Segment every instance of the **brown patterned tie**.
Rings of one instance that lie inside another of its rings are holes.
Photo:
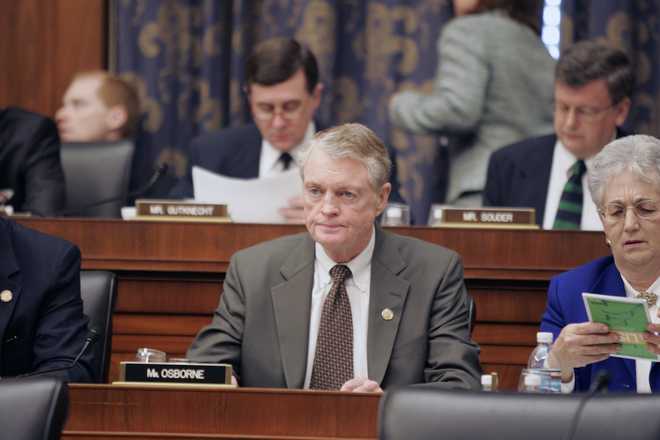
[[[344,281],[351,275],[350,269],[344,265],[336,265],[329,271],[333,282],[324,304],[322,311],[310,384],[310,389],[337,390],[347,381],[353,378],[353,328],[351,308]]]

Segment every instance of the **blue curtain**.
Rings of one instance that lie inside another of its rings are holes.
[[[629,56],[633,64],[636,78],[636,84],[631,112],[625,126],[631,133],[642,133],[660,136],[660,5],[657,0],[562,0],[562,24],[561,35],[563,47],[580,40],[595,38],[605,39],[611,44],[624,50]]]
[[[411,135],[389,126],[386,109],[389,97],[399,89],[430,90],[437,62],[436,41],[443,26],[451,17],[450,0],[111,0],[114,36],[110,41],[114,69],[138,85],[146,111],[139,149],[138,174],[146,179],[156,164],[167,161],[180,176],[187,166],[189,140],[201,133],[249,121],[247,104],[241,92],[245,59],[257,42],[272,36],[292,36],[307,44],[319,58],[325,91],[318,118],[326,126],[349,121],[358,121],[370,126],[390,146],[398,152],[399,171],[404,196],[411,202],[417,223],[424,223],[429,203],[429,185],[445,178],[446,173],[437,138]],[[630,131],[660,136],[660,70],[658,1],[650,0],[563,0],[562,45],[588,38],[604,38],[627,51],[635,66],[637,86],[627,127]]]
[[[387,104],[390,96],[399,88],[430,89],[437,62],[436,43],[443,24],[451,17],[450,0],[358,0],[112,0],[111,5],[115,38],[111,38],[114,70],[137,85],[146,111],[139,148],[138,173],[146,179],[156,164],[167,161],[180,176],[185,171],[190,140],[201,133],[244,123],[250,119],[247,104],[241,92],[245,59],[257,42],[272,36],[292,36],[309,46],[318,58],[325,90],[318,118],[326,126],[356,120],[368,125],[390,146],[397,150],[399,170],[404,196],[412,203],[414,216],[423,223],[428,205],[425,182],[435,173],[433,162],[437,154],[436,138],[412,136],[390,127],[387,116]]]

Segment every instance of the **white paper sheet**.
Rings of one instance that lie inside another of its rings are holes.
[[[287,205],[287,201],[293,197],[300,196],[302,191],[302,183],[298,169],[291,169],[276,176],[253,179],[244,179],[232,178],[217,174],[200,167],[194,166],[192,171],[195,200],[201,202],[227,204],[230,216],[234,222],[247,223],[284,223],[285,219],[278,213],[278,209]]]

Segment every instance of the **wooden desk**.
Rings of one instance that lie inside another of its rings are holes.
[[[84,219],[23,219],[21,223],[39,230],[68,239],[81,247],[84,268],[113,270],[119,275],[118,295],[113,322],[111,381],[117,378],[117,365],[120,360],[132,359],[137,348],[143,346],[161,349],[173,355],[182,355],[199,329],[210,321],[211,313],[217,306],[222,283],[231,256],[235,251],[260,242],[305,230],[302,226],[274,225],[171,223]],[[466,284],[477,305],[477,321],[473,336],[481,346],[481,361],[485,371],[498,371],[503,389],[515,389],[520,371],[535,343],[535,334],[545,305],[547,284],[551,276],[609,253],[601,232],[484,230],[413,227],[392,230],[453,249],[463,256]]]
[[[61,438],[71,440],[128,439],[134,440],[224,438],[272,438],[282,439],[377,438],[378,395],[270,389],[205,390],[140,388],[106,385],[74,385],[70,386],[70,404],[69,417]]]

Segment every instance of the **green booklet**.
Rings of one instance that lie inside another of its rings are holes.
[[[619,334],[621,338],[621,350],[612,356],[627,358],[658,361],[660,357],[647,350],[647,347],[642,335],[646,332],[646,327],[651,321],[646,301],[642,299],[595,294],[586,292],[582,294],[588,316],[591,322],[605,323],[614,332]]]

